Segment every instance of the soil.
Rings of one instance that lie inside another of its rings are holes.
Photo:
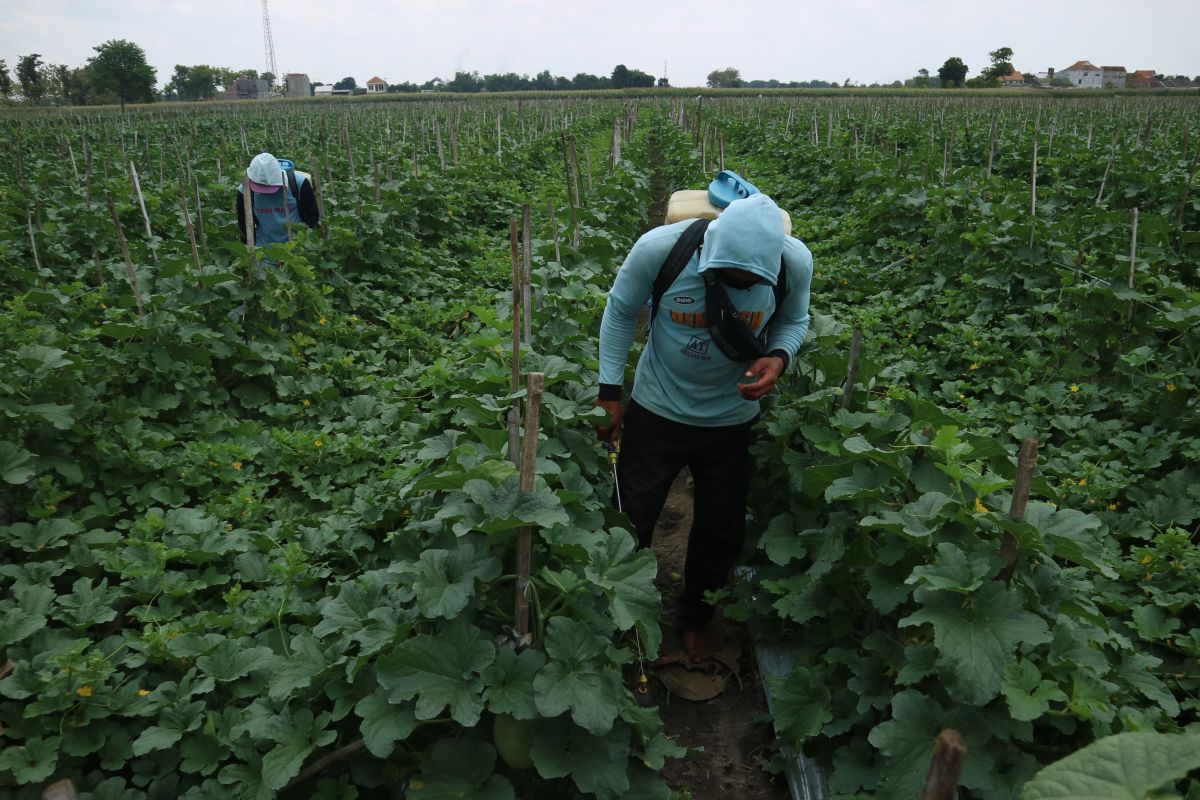
[[[789,795],[782,777],[769,775],[762,764],[772,756],[775,738],[769,722],[760,721],[767,713],[762,683],[754,661],[748,632],[741,626],[718,616],[712,629],[719,642],[741,642],[740,674],[729,678],[725,692],[709,702],[694,702],[670,695],[662,683],[653,679],[653,692],[668,735],[676,744],[689,748],[689,756],[668,762],[661,773],[671,788],[688,800],[787,800]],[[680,646],[673,624],[676,600],[682,588],[682,575],[692,517],[693,502],[686,471],[676,479],[656,529],[653,546],[659,565],[657,583],[663,598],[663,652],[678,652]]]

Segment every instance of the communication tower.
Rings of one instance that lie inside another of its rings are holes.
[[[262,6],[266,70],[274,76],[275,82],[280,80],[276,64],[276,60],[268,8],[268,0],[262,0]]]

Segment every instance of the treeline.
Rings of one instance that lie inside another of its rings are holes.
[[[658,78],[641,70],[628,68],[625,64],[618,64],[608,76],[600,76],[588,73],[578,73],[572,78],[554,75],[547,69],[532,77],[515,73],[481,74],[476,71],[458,71],[452,80],[434,78],[422,84],[407,82],[389,85],[388,91],[395,93],[430,91],[462,93],[571,90],[590,90],[661,87],[670,86],[665,77]],[[346,78],[334,84],[336,88],[356,89],[356,85],[353,78]]]
[[[66,65],[44,63],[39,52],[20,56],[12,73],[5,60],[0,59],[0,98],[6,101],[18,98],[30,104],[87,105],[153,101],[156,97],[156,70],[147,63],[144,51],[136,44],[123,40],[110,40],[93,48],[96,54],[82,67],[71,68]]]

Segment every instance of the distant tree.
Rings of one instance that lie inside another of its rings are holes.
[[[572,87],[571,79],[569,79],[564,76],[556,76],[555,81],[555,88],[558,90],[570,90]],[[601,79],[602,81],[607,79]]]
[[[538,90],[551,90],[556,88],[557,84],[555,78],[549,70],[543,70],[534,77],[531,88]]]
[[[7,100],[11,97],[13,84],[9,69],[4,59],[0,59],[0,98]]]
[[[982,71],[981,76],[997,82],[1003,76],[1011,74],[1014,68],[1011,62],[1013,51],[1010,47],[1001,47],[989,53],[990,65]]]
[[[657,87],[663,88],[670,87],[670,85],[667,77],[663,76],[657,80]]]
[[[963,62],[961,58],[956,56],[947,59],[946,61],[938,71],[939,78],[943,87],[951,87],[949,86],[961,87],[968,71],[968,66]]]
[[[389,84],[388,89],[388,93],[418,93],[420,88],[417,84],[410,82],[405,82],[398,84]]]
[[[38,102],[43,96],[45,88],[39,73],[39,68],[42,64],[41,55],[36,53],[19,57],[16,73],[23,97],[29,102]]]
[[[166,85],[166,91],[181,100],[189,101],[210,100],[214,97],[217,85],[225,85],[224,74],[230,71],[206,65],[196,65],[192,66],[176,65],[171,81]]]
[[[706,84],[709,88],[737,88],[741,87],[743,83],[740,72],[737,68],[732,67],[728,67],[722,70],[714,70],[708,74]]]
[[[533,88],[533,84],[528,77],[509,72],[510,73],[485,75],[483,79],[484,87],[488,92],[500,92],[523,91]]]
[[[334,90],[350,90],[352,91],[357,88],[356,80],[352,77],[345,77],[334,84]]]
[[[649,88],[655,86],[655,77],[641,70],[633,69],[629,71],[628,86],[632,88]]]
[[[630,85],[630,73],[628,68],[623,64],[618,64],[613,70],[611,74],[611,79],[613,88],[620,89],[628,88]]]
[[[257,75],[258,78],[267,82],[268,87],[274,87],[276,83],[276,76],[272,73],[268,71],[265,71]]]
[[[444,89],[449,92],[468,93],[475,93],[481,91],[484,86],[483,79],[478,72],[457,71],[454,78],[445,84]]]
[[[436,77],[427,81],[420,87],[422,91],[431,91],[438,92],[443,90],[445,83],[441,78]]]
[[[153,102],[156,77],[156,69],[147,63],[144,50],[140,46],[126,40],[110,40],[93,48],[97,54],[87,61],[93,84],[97,91],[116,93],[123,112],[126,101]]]
[[[935,86],[935,79],[931,78],[929,70],[925,68],[921,68],[918,72],[918,75],[905,81],[904,85],[913,88],[930,88]]]
[[[571,81],[568,88],[579,90],[596,90],[610,88],[614,88],[610,78],[598,76],[587,73],[577,73]]]
[[[1039,81],[1036,75],[1029,72],[1025,72],[1022,76],[1025,82],[1032,84],[1037,84]]]

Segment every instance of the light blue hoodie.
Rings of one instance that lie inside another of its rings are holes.
[[[302,224],[299,202],[299,197],[293,195],[286,180],[277,192],[266,194],[251,191],[253,211],[258,224],[255,236],[255,244],[260,246],[288,241],[288,217],[294,227]],[[294,174],[297,185],[297,192],[303,192],[304,185],[311,177],[306,173],[295,169]],[[237,187],[239,195],[244,191],[240,183]]]
[[[806,337],[809,324],[809,292],[813,269],[811,252],[800,240],[784,235],[779,208],[766,195],[759,194],[733,202],[707,230],[700,253],[693,256],[672,286],[664,294],[645,348],[637,366],[632,396],[638,404],[673,421],[705,428],[746,423],[759,413],[759,402],[742,399],[738,389],[749,363],[731,361],[712,342],[706,326],[704,270],[735,267],[758,275],[763,281],[743,290],[724,285],[729,298],[756,334],[769,323],[768,351],[783,350],[791,361]],[[694,219],[652,229],[638,240],[622,265],[608,297],[600,332],[600,384],[621,385],[638,315],[651,296],[654,281],[677,239]],[[788,272],[786,297],[780,309],[775,309],[773,286],[779,273],[781,253]]]

